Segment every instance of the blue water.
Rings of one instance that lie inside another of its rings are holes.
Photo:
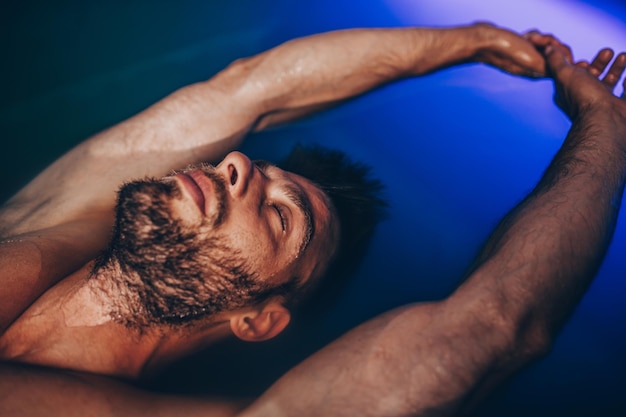
[[[171,382],[159,385],[163,388],[200,392],[216,385],[234,392],[257,393],[294,363],[319,346],[358,323],[382,311],[407,302],[440,299],[454,289],[477,250],[497,221],[531,189],[565,137],[569,124],[552,103],[550,82],[518,80],[489,68],[469,66],[391,85],[318,116],[253,136],[243,149],[256,157],[281,156],[294,142],[320,143],[342,149],[374,166],[374,172],[387,183],[392,214],[379,228],[365,262],[330,311],[320,316],[315,331],[300,333],[260,346],[227,345],[229,354],[247,358],[244,364],[214,360],[223,351],[214,350],[179,365],[168,374]],[[0,176],[3,180],[0,198],[6,199],[55,158],[85,137],[134,114],[178,87],[209,77],[237,57],[254,54],[291,38],[322,31],[356,26],[449,25],[487,19],[519,31],[535,27],[553,32],[572,45],[577,58],[588,58],[603,45],[626,50],[626,7],[621,2],[538,1],[499,1],[319,0],[315,1],[155,2],[145,1],[100,4],[66,0],[52,7],[45,2],[25,2],[12,6],[0,5],[0,142]],[[582,414],[619,415],[626,410],[626,366],[622,359],[626,350],[626,273],[626,232],[622,213],[611,249],[594,284],[555,343],[552,353],[514,378],[491,398],[478,415],[563,415]]]

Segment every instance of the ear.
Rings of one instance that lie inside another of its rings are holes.
[[[281,333],[288,324],[290,320],[290,312],[280,303],[275,300],[263,306],[260,310],[245,311],[230,318],[230,326],[233,333],[240,339],[246,341],[264,341],[272,338]]]

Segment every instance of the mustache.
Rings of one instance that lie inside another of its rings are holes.
[[[194,170],[198,170],[204,173],[205,175],[212,183],[215,194],[213,197],[216,202],[216,214],[210,221],[213,228],[218,227],[223,224],[227,217],[228,210],[227,189],[227,183],[226,178],[217,171],[216,167],[208,163],[202,163],[198,164],[192,164],[183,169],[179,170],[173,171],[172,176],[173,176],[179,173],[186,173]]]

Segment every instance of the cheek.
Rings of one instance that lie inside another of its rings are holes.
[[[227,235],[234,249],[239,252],[246,261],[251,270],[256,273],[259,278],[267,283],[275,285],[279,284],[290,277],[290,273],[298,261],[296,252],[292,253],[285,252],[284,247],[270,238],[267,230],[257,224],[257,228],[253,229],[251,225],[240,224],[236,227],[230,228]]]
[[[234,250],[240,253],[247,260],[249,264],[256,272],[261,273],[265,272],[265,266],[272,263],[276,257],[275,249],[272,242],[266,236],[266,234],[259,230],[255,230],[244,224],[240,224],[225,231],[229,239]]]

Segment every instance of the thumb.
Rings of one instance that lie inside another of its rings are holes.
[[[565,67],[569,66],[566,53],[560,47],[553,45],[548,45],[543,52],[546,58],[546,63],[549,74],[550,73],[554,76]]]

